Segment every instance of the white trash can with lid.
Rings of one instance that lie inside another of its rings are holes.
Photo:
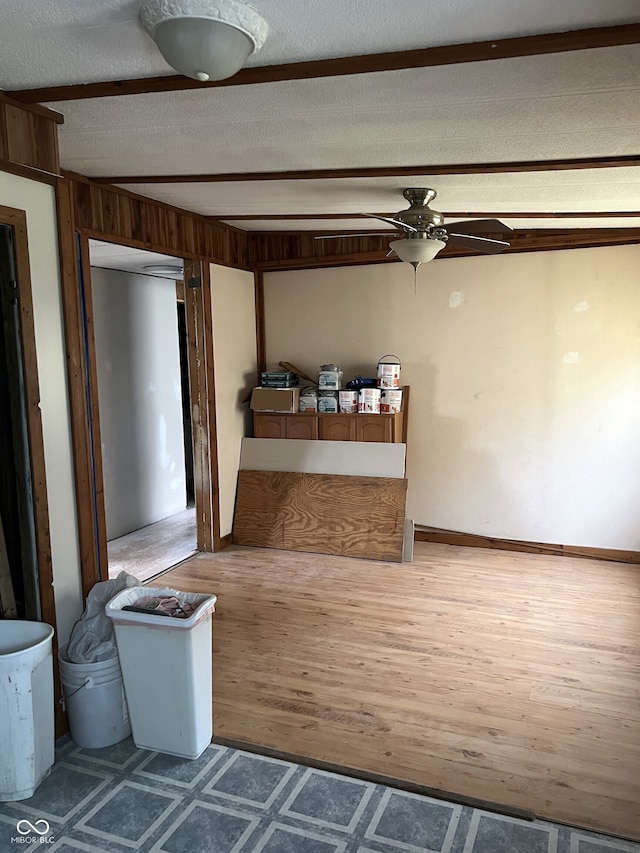
[[[53,627],[43,622],[3,619],[0,623],[0,801],[17,801],[31,797],[40,783],[49,773],[55,758],[53,669],[52,650]]]
[[[182,592],[166,588],[134,587],[118,593],[106,606],[105,611],[113,623],[134,742],[137,747],[191,759],[199,757],[209,744],[212,736],[212,617],[217,596]],[[125,606],[136,606],[138,600],[150,597],[173,597],[196,608],[188,618],[176,618],[155,613],[123,610]]]

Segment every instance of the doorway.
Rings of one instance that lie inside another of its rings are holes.
[[[197,546],[189,375],[182,261],[173,257],[89,239],[93,327],[101,438],[101,449],[109,578],[125,571],[143,582],[157,576],[196,552]]]
[[[0,395],[0,618],[18,618],[44,621],[56,626],[43,438],[33,308],[26,212],[0,205]]]

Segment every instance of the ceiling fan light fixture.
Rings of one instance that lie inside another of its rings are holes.
[[[388,247],[393,250],[401,261],[410,263],[416,267],[423,263],[426,263],[434,259],[437,254],[446,246],[446,242],[438,239],[423,237],[421,234],[419,238],[414,237],[392,241]]]
[[[244,65],[251,54],[259,50],[266,40],[268,25],[252,7],[240,0],[146,0],[140,11],[141,23],[154,40],[167,63],[182,75],[204,82],[226,79],[236,74]]]

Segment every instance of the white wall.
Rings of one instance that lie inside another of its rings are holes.
[[[210,266],[212,299],[214,356],[220,509],[220,535],[224,536],[231,533],[242,436],[248,434],[249,404],[242,402],[255,384],[257,371],[254,281],[253,273],[215,265]]]
[[[166,279],[93,268],[91,272],[107,531],[107,539],[113,539],[181,511],[186,507],[186,492],[176,294],[175,282]]]
[[[334,362],[344,367],[346,380],[357,372],[374,376],[378,358],[388,352],[401,356],[403,383],[411,386],[407,470],[409,481],[408,513],[418,524],[503,538],[607,548],[640,550],[640,245],[436,261],[418,269],[416,292],[412,267],[398,264],[265,274],[267,362],[292,361],[314,376],[322,363]]]
[[[69,410],[58,254],[55,197],[53,188],[45,184],[9,174],[0,171],[0,205],[26,211],[36,344],[44,446],[58,642],[64,645],[74,623],[81,613],[83,605],[81,586]]]

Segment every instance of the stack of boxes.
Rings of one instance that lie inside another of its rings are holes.
[[[253,389],[250,406],[255,411],[289,413],[294,413],[298,412],[300,392],[297,375],[290,371],[266,371],[261,373],[261,386]]]

